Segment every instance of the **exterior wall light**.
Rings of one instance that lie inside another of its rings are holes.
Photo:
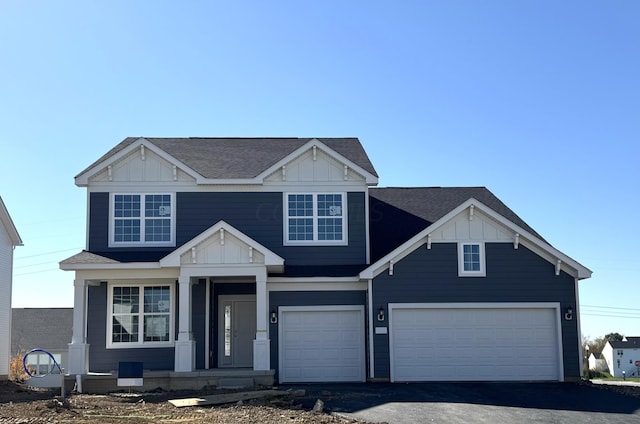
[[[573,309],[570,305],[569,307],[567,307],[564,315],[564,319],[567,320],[572,320],[573,318]]]
[[[378,321],[384,321],[385,319],[385,311],[383,307],[380,307],[378,311],[377,318]]]
[[[270,314],[270,323],[275,324],[276,324],[278,320],[277,313],[275,309],[273,309]]]

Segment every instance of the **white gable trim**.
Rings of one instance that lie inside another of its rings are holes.
[[[11,241],[13,246],[22,246],[23,242],[19,235],[15,226],[1,197],[0,198],[0,222],[4,227]]]
[[[282,268],[284,265],[284,259],[224,221],[220,220],[214,225],[160,260],[160,267],[181,267],[180,257],[184,254],[221,230],[227,232],[260,253],[264,255],[264,262],[263,266]]]
[[[141,145],[144,149],[148,149],[163,159],[180,169],[200,183],[204,179],[201,175],[149,141],[144,138],[138,138],[137,140],[107,159],[94,165],[94,166],[75,177],[75,185],[82,187],[87,186],[91,177],[101,172],[111,164],[115,163],[131,154],[136,149],[142,152]]]
[[[557,267],[578,279],[591,278],[592,271],[553,247],[544,241],[504,217],[474,198],[470,198],[425,229],[367,268],[360,273],[360,279],[371,279],[390,268],[391,264],[396,263],[424,244],[431,244],[439,241],[431,240],[430,234],[441,228],[463,211],[471,209],[480,211],[513,232],[515,240],[517,234],[518,242],[553,264]]]
[[[337,161],[340,162],[364,177],[367,184],[370,185],[377,185],[379,181],[377,177],[329,147],[317,139],[314,138],[303,145],[258,175],[255,179],[262,181],[275,172],[281,169],[299,156],[312,149],[314,146]]]

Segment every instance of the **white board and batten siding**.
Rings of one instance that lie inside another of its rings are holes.
[[[326,382],[365,382],[365,352],[364,305],[335,306],[284,306],[279,308],[279,383]]]
[[[562,348],[559,303],[462,303],[458,304],[389,304],[390,318],[390,340],[391,382],[430,381],[563,381]]]

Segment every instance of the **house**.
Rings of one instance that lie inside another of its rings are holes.
[[[0,198],[0,380],[6,380],[9,374],[10,352],[11,328],[11,307],[13,264],[13,252],[15,247],[24,245],[1,197]]]
[[[82,378],[88,391],[95,374],[114,373],[121,361],[143,362],[145,380],[168,387],[223,385],[233,377],[257,384],[314,382],[531,380],[552,381],[576,380],[581,374],[578,283],[592,272],[549,244],[491,192],[484,187],[376,188],[378,176],[358,138],[127,138],[75,177],[76,186],[87,188],[87,249],[61,262],[61,269],[75,272],[73,334],[69,349],[69,370]]]
[[[591,353],[588,358],[588,365],[590,370],[608,372],[609,368],[608,368],[606,360],[602,353]]]
[[[640,337],[624,337],[622,341],[607,341],[602,351],[602,354],[606,362],[610,372],[613,377],[638,377],[640,374]]]
[[[68,366],[68,345],[71,340],[73,312],[73,308],[12,308],[12,323],[11,354],[12,358],[23,355],[34,349],[42,349],[51,354],[60,367],[66,370]],[[27,362],[34,375],[43,375],[49,373],[52,369],[56,368],[50,355],[43,352],[35,352],[28,355]]]

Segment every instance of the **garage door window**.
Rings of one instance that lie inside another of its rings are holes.
[[[485,265],[484,244],[480,243],[460,243],[458,246],[458,252],[459,276],[485,276]]]

